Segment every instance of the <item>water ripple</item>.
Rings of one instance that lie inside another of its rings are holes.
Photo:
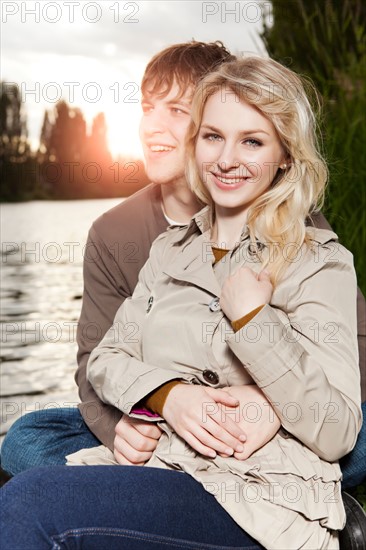
[[[76,368],[76,327],[81,305],[83,249],[91,223],[102,213],[118,203],[118,199],[70,201],[35,201],[27,203],[1,205],[1,321],[0,325],[1,347],[1,395],[3,399],[0,435],[4,435],[12,423],[22,414],[47,406],[76,406],[78,399],[74,375]]]

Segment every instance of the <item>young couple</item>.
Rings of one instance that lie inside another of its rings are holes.
[[[351,257],[330,230],[304,226],[316,206],[320,203],[326,180],[326,168],[316,149],[313,115],[299,77],[274,61],[252,58],[231,62],[227,51],[218,44],[194,43],[175,46],[155,56],[147,67],[142,86],[143,97],[142,138],[148,174],[154,184],[101,217],[92,227],[88,238],[99,254],[96,262],[85,261],[85,291],[78,333],[79,382],[83,418],[60,411],[45,411],[43,418],[29,415],[14,425],[4,442],[3,467],[13,474],[36,464],[63,464],[64,456],[89,446],[69,458],[69,462],[90,464],[115,463],[150,467],[108,467],[36,469],[15,478],[3,488],[4,541],[10,547],[47,548],[70,547],[78,541],[90,548],[174,548],[338,548],[337,532],[344,524],[337,460],[353,449],[361,423],[356,312],[356,282]],[[44,431],[46,416],[61,433],[51,438],[59,446],[53,456],[43,437],[43,455],[28,441]],[[169,224],[173,227],[156,239],[133,296],[118,309],[123,299],[131,295],[150,244]],[[328,324],[337,326],[337,338],[330,342]],[[194,85],[210,70],[211,74],[198,83],[191,107]],[[15,516],[20,528],[10,526]],[[314,335],[315,323],[321,334]]]

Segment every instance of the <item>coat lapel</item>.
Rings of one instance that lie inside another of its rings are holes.
[[[205,232],[184,245],[172,264],[164,268],[164,273],[169,276],[179,281],[188,282],[205,290],[217,297],[220,297],[221,291],[220,285],[214,273],[212,266],[214,259],[209,239],[210,231]]]

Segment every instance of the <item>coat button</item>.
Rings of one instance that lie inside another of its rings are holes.
[[[219,298],[215,297],[217,298],[213,298],[210,303],[209,306],[210,311],[215,312],[220,311],[221,308],[220,307]]]
[[[150,296],[148,301],[148,305],[146,311],[146,313],[149,313],[152,307],[154,299],[152,296]]]
[[[203,377],[204,379],[207,383],[215,385],[219,383],[219,378],[218,374],[213,371],[209,370],[205,370],[203,373]]]

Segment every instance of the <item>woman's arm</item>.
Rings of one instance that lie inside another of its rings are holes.
[[[163,234],[153,243],[148,261],[140,271],[138,282],[132,297],[125,300],[117,312],[113,324],[97,347],[91,352],[87,367],[87,376],[97,394],[104,402],[117,407],[120,411],[129,414],[134,405],[159,386],[177,377],[176,373],[145,363],[142,359],[142,329],[149,307],[152,286],[155,279],[160,270],[167,237]]]
[[[338,243],[333,242],[329,245],[315,243],[315,253],[308,250],[304,261],[292,271],[290,282],[291,294],[287,296],[286,315],[280,310],[267,304],[247,325],[227,341],[230,347],[271,402],[285,429],[323,458],[329,461],[337,460],[353,448],[361,425],[360,392],[360,381],[358,364],[356,306],[356,279],[351,254]],[[253,334],[259,335],[254,340]]]
[[[244,435],[241,428],[231,419],[227,420],[217,411],[216,421],[205,420],[202,415],[203,408],[221,403],[229,407],[237,406],[237,400],[223,390],[194,385],[189,382],[196,382],[195,376],[182,376],[176,371],[143,362],[142,331],[145,318],[153,302],[152,289],[154,281],[164,262],[164,250],[168,239],[166,234],[159,237],[152,246],[149,259],[140,272],[138,282],[132,298],[127,298],[117,312],[114,323],[98,346],[91,353],[87,368],[88,377],[95,391],[102,401],[114,406],[124,413],[137,418],[152,421],[163,419],[134,413],[133,408],[157,388],[178,377],[184,382],[179,390],[185,393],[184,406],[189,418],[184,424],[184,435],[180,428],[182,418],[179,414],[179,426],[173,421],[169,424],[198,452],[212,456],[219,452],[225,453],[229,448],[241,450],[239,438]],[[173,403],[172,418],[176,408]],[[186,407],[188,399],[191,407]]]

